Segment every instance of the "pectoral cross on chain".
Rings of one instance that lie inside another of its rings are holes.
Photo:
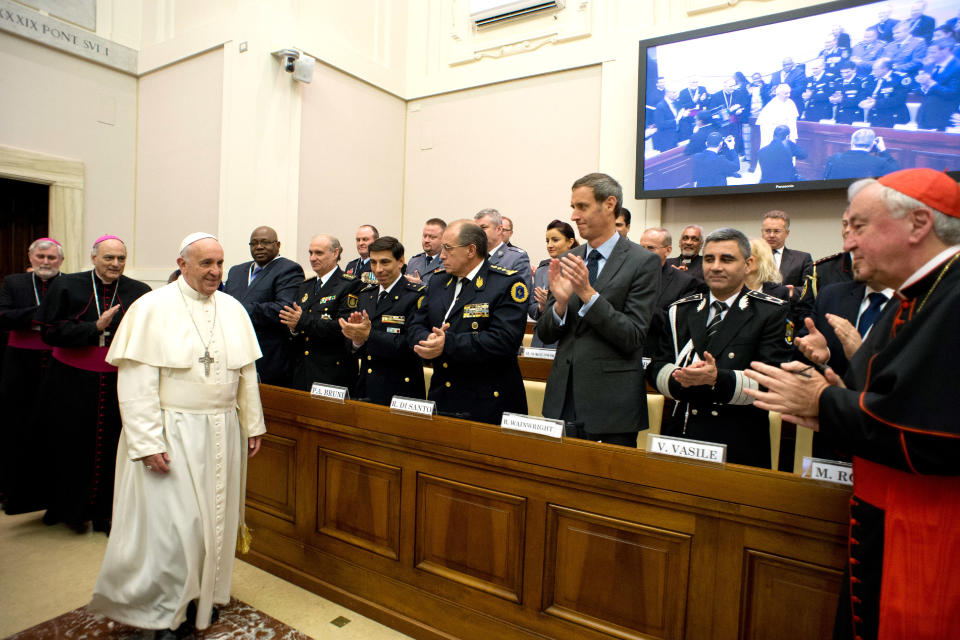
[[[210,370],[210,365],[215,362],[215,359],[209,355],[208,349],[205,349],[204,355],[198,358],[198,362],[204,365],[205,372],[205,376],[209,376]]]

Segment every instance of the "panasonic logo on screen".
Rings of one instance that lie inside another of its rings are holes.
[[[786,189],[793,188],[796,186],[793,184],[779,184],[775,185],[776,190],[777,189]]]

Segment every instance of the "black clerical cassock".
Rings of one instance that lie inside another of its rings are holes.
[[[104,283],[92,270],[59,277],[50,288],[37,314],[44,341],[53,347],[51,365],[44,394],[50,401],[53,432],[49,448],[53,486],[46,522],[62,520],[76,530],[84,530],[88,521],[93,520],[95,529],[108,531],[111,514],[116,451],[121,427],[117,398],[117,369],[104,361],[115,331],[125,312],[134,301],[151,289],[147,284],[122,276],[111,283]],[[100,315],[116,304],[121,307],[103,333],[95,325]]]
[[[33,322],[39,304],[57,275],[45,280],[32,273],[8,274],[0,290],[0,330],[11,332],[4,353],[0,379],[0,403],[6,414],[3,422],[2,435],[0,487],[4,495],[4,511],[9,515],[45,509],[47,503],[49,470],[48,455],[44,449],[49,441],[49,427],[38,404],[40,397],[39,390],[50,360],[51,348],[42,341],[39,329]]]

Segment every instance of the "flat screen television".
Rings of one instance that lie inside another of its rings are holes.
[[[920,13],[917,1],[873,2],[841,0],[785,13],[640,41],[636,198],[649,198],[841,188],[860,177],[875,177],[901,168],[926,167],[949,171],[954,179],[960,178],[960,50],[947,45],[946,34],[960,35],[957,0],[928,0]]]

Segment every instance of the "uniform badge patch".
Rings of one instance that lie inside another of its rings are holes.
[[[787,319],[786,321],[785,340],[788,345],[793,345],[795,333],[795,325],[793,321]]]
[[[307,301],[309,294],[307,293],[305,293],[301,299],[301,301],[302,303]]]
[[[357,308],[358,304],[358,297],[353,294],[348,294],[347,299],[347,306],[353,309]]]
[[[741,310],[745,310],[748,306],[749,305],[749,301],[747,297],[746,296],[742,296],[738,304]]]
[[[332,301],[336,299],[336,295],[330,295],[322,298],[318,301],[318,304],[323,304]]]
[[[471,327],[473,330],[477,330],[479,326],[478,322],[475,321],[471,323]]]
[[[479,289],[483,287],[484,281],[482,277],[478,276],[476,279],[475,284],[477,289]]]
[[[384,315],[380,318],[384,324],[404,324],[405,320],[405,316],[399,315]]]
[[[515,302],[522,303],[527,301],[529,293],[525,284],[521,282],[517,282],[512,286],[510,291],[511,297]]]

